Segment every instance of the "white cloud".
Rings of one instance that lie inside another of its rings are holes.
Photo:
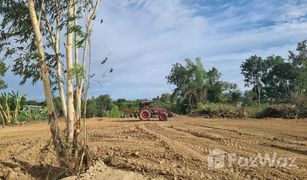
[[[97,21],[94,26],[93,40],[93,54],[94,58],[93,69],[98,80],[103,82],[103,84],[93,82],[91,95],[110,94],[115,98],[150,98],[158,95],[165,91],[169,91],[172,87],[167,84],[165,77],[169,72],[171,65],[177,62],[182,62],[186,58],[203,57],[207,69],[215,65],[223,74],[223,78],[239,84],[243,88],[243,78],[240,74],[240,63],[249,56],[255,54],[266,56],[273,54],[287,55],[288,50],[294,49],[297,42],[307,39],[307,1],[284,0],[283,2],[276,0],[269,1],[263,0],[218,1],[184,0],[104,0],[98,14]],[[101,79],[102,73],[110,66],[114,68],[114,72],[105,80]],[[108,52],[112,53],[106,66],[101,66],[100,61]],[[99,24],[99,18],[103,18],[105,23]]]
[[[278,54],[287,55],[287,51],[294,48],[296,43],[306,38],[307,21],[303,19],[306,14],[306,4],[297,4],[291,2],[279,3],[267,1],[242,1],[238,5],[231,2],[225,3],[221,6],[214,5],[206,6],[206,4],[188,3],[178,0],[156,1],[136,0],[132,1],[106,0],[100,14],[106,22],[95,29],[95,51],[101,52],[101,49],[108,49],[112,51],[111,61],[110,65],[115,69],[112,79],[99,93],[99,86],[96,87],[95,94],[110,93],[117,98],[124,94],[129,98],[137,98],[152,97],[170,89],[164,77],[168,74],[172,64],[188,57],[192,58],[201,56],[209,67],[215,66],[219,68],[224,75],[224,79],[236,82],[243,88],[243,78],[240,74],[239,66],[244,59],[253,54],[267,56],[271,54]],[[206,14],[206,10],[214,13]]]

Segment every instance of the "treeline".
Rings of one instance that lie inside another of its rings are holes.
[[[307,41],[299,42],[297,46],[296,52],[290,51],[289,52],[288,60],[280,56],[270,56],[266,58],[263,58],[256,55],[249,57],[246,61],[242,63],[241,67],[242,73],[244,76],[245,86],[253,88],[246,95],[252,104],[255,100],[259,103],[296,103],[302,100],[306,101],[307,87]]]
[[[251,89],[244,92],[239,91],[237,84],[221,80],[221,73],[215,68],[208,70],[205,69],[200,58],[196,58],[194,61],[190,59],[186,59],[184,64],[178,63],[174,64],[169,74],[166,78],[169,84],[174,85],[175,89],[171,95],[171,107],[176,113],[184,114],[196,111],[209,114],[213,114],[219,116],[227,116],[228,113],[232,117],[245,117],[248,110],[249,112],[253,106],[257,111],[258,115],[252,114],[248,117],[260,117],[272,115],[278,117],[281,113],[280,117],[298,117],[298,114],[304,115],[307,104],[307,59],[306,50],[307,40],[300,42],[297,46],[296,51],[289,51],[289,57],[286,59],[280,56],[273,55],[265,58],[255,55],[248,58],[241,64],[241,72],[244,77],[245,85]],[[229,109],[236,109],[230,112]]]
[[[20,123],[25,121],[34,120],[43,120],[47,119],[46,107],[45,106],[45,101],[27,100],[25,95],[20,96],[18,92],[13,92],[11,93],[4,93],[0,94],[0,123],[4,125],[14,123]],[[135,110],[139,110],[139,105],[142,100],[131,100],[121,99],[113,100],[110,95],[101,95],[97,97],[92,97],[87,100],[86,116],[87,118],[94,117],[112,117],[116,118],[121,117],[122,111],[126,109]],[[54,97],[54,103],[57,115],[61,117],[63,114],[60,97]],[[16,119],[13,118],[7,119],[2,118],[7,116],[7,114],[11,114],[12,116],[18,112],[18,115]],[[31,110],[31,116],[30,116],[28,107],[41,107],[41,110]],[[160,107],[170,108],[169,101],[163,104],[159,104]],[[155,102],[158,102],[157,98]],[[170,96],[170,94],[167,95]]]
[[[277,55],[273,55],[265,58],[255,55],[248,58],[241,64],[241,72],[244,77],[245,85],[251,89],[243,92],[239,89],[237,84],[225,81],[221,79],[221,74],[217,68],[205,69],[200,58],[196,58],[195,60],[187,59],[182,63],[177,63],[173,65],[168,76],[166,76],[167,82],[175,87],[173,93],[165,93],[152,99],[155,105],[164,108],[169,109],[178,114],[186,114],[191,113],[211,117],[232,117],[236,118],[251,117],[255,118],[272,117],[284,117],[286,118],[307,117],[307,76],[307,40],[300,42],[297,46],[296,51],[289,51],[288,59]],[[88,99],[86,111],[86,117],[120,117],[124,109],[135,110],[139,110],[139,102],[143,100],[129,100],[123,99],[113,100],[110,95],[102,95]],[[55,96],[54,101],[57,113],[59,116],[63,115],[60,98]],[[27,101],[23,99],[20,104],[20,111],[24,105],[38,105],[43,106],[45,102]],[[3,96],[1,103],[3,107],[7,107]],[[6,116],[3,112],[1,116]],[[17,109],[13,107],[9,109]]]

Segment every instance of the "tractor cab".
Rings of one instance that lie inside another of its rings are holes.
[[[150,107],[150,105],[154,102],[150,101],[141,101],[140,104],[140,108],[146,108]]]

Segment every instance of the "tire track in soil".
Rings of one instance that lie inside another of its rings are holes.
[[[258,149],[253,149],[256,153],[261,152],[262,149],[260,148],[259,150],[259,146],[260,142],[258,142],[257,135],[244,132],[234,129],[229,129],[212,126],[204,125],[200,124],[184,123],[185,127],[187,124],[188,126],[204,128],[210,129],[215,131],[215,133],[218,133],[223,135],[221,136],[227,135],[228,138],[225,138],[226,144],[237,146],[242,149],[246,149],[248,150],[252,148],[250,147],[258,147]],[[229,133],[233,133],[231,137]],[[236,141],[240,141],[239,143]],[[259,139],[262,140],[264,139]]]
[[[223,147],[220,149],[224,149],[224,144],[228,147],[226,151],[230,152],[234,152],[239,155],[248,158],[249,156],[257,154],[263,152],[267,152],[267,149],[265,149],[261,148],[261,144],[255,143],[251,143],[245,144],[241,146],[239,144],[227,138],[213,138],[209,135],[210,139],[217,143],[213,140],[217,140],[220,144],[221,143],[220,147]],[[273,174],[279,178],[288,179],[292,177],[291,174],[291,170],[284,170],[284,169],[281,171],[277,169],[270,169],[268,172],[267,168],[258,167],[257,169],[262,171],[265,172],[262,176],[258,174],[253,171],[253,169],[243,169],[237,166],[234,166],[232,171],[236,176],[237,179],[239,177],[244,178],[246,177],[251,178],[262,179],[266,177],[266,174]],[[199,138],[199,136],[195,136],[195,132],[188,131],[184,129],[178,128],[174,128],[174,124],[169,127],[165,127],[176,131],[187,133]],[[215,128],[213,129],[221,130],[225,130],[229,132],[233,132],[238,133],[238,131],[230,130],[222,128]],[[233,140],[237,141],[240,139],[238,138]],[[190,124],[186,124],[185,122],[185,125],[192,125]],[[216,135],[214,135],[214,137],[219,137]],[[250,140],[249,142],[255,142],[251,140]],[[207,134],[203,137],[206,138]],[[248,135],[250,134],[246,133],[244,134]],[[232,147],[232,150],[228,149]],[[242,134],[240,136],[242,139]],[[241,151],[236,151],[236,150],[240,150]],[[157,125],[161,127],[161,126],[157,124]],[[204,127],[207,128],[208,126]],[[199,133],[196,134],[199,135]],[[252,135],[255,136],[257,135]],[[288,178],[283,178],[286,177]]]
[[[266,152],[266,150],[264,150],[259,146],[253,143],[254,144],[249,144],[242,142],[239,143],[235,142],[234,141],[238,141],[239,138],[237,138],[232,141],[233,140],[227,139],[229,138],[226,138],[222,139],[216,139],[220,141],[215,142],[214,140],[214,143],[219,143],[213,148],[216,148],[224,150],[226,152],[235,153],[240,156],[243,157],[248,158],[262,152]],[[259,174],[255,173],[254,174],[250,174],[250,169],[243,169],[239,167],[236,165],[234,165],[232,170],[236,177],[236,178],[240,177],[244,179],[248,173],[252,177],[258,179],[262,179],[267,176],[264,175],[262,176],[259,176]],[[272,170],[277,172],[274,173],[281,173],[276,170]],[[287,171],[286,174],[288,174]],[[224,147],[226,146],[227,148]]]
[[[233,129],[227,129],[214,126],[211,126],[198,124],[184,123],[186,125],[194,126],[198,127],[202,127],[210,129],[214,129],[214,130],[230,132],[231,132],[241,136],[240,137],[239,139],[245,144],[247,143],[251,145],[257,146],[265,144],[265,143],[276,142],[286,143],[292,145],[302,146],[302,147],[306,146],[306,142],[302,141],[285,138],[281,138],[274,136],[268,136],[270,137],[263,136],[259,136],[255,134],[252,134]],[[286,136],[294,138],[304,138],[304,137],[292,135],[286,135]],[[245,134],[245,136],[249,136],[251,137],[247,138],[247,141],[242,141]],[[257,137],[261,137],[262,138],[257,138]],[[249,145],[248,148],[250,148]],[[263,141],[265,142],[260,142]],[[304,153],[306,152],[301,152]]]
[[[246,155],[245,151],[246,152],[256,154],[262,151],[261,147],[257,146],[257,143],[250,138],[246,137],[246,140],[242,140],[244,136],[245,135],[240,135],[240,137],[230,138],[230,136],[226,137],[224,137],[224,135],[208,133],[203,132],[195,131],[195,126],[191,124],[183,123],[185,124],[177,124],[175,125],[181,126],[185,127],[184,128],[179,128],[176,126],[172,125],[166,128],[171,128],[174,130],[180,131],[186,133],[188,133],[196,137],[204,138],[208,138],[210,139],[221,148],[225,148],[225,146],[227,147],[227,151],[239,153],[238,154]],[[193,128],[187,130],[185,128],[187,128],[187,125]],[[238,138],[239,139],[241,140],[239,142]],[[200,127],[198,126],[196,126],[196,127]]]
[[[207,160],[207,156],[202,154],[195,150],[189,147],[180,141],[175,140],[171,138],[163,133],[160,132],[164,131],[168,131],[169,134],[173,134],[167,130],[169,130],[170,129],[166,129],[158,124],[149,123],[138,127],[140,128],[155,136],[162,141],[165,146],[175,153],[180,155],[184,157],[185,161],[186,160],[190,159],[191,164],[189,164],[191,167],[193,173],[194,170],[194,174],[197,174],[193,176],[197,177],[206,176],[206,178],[212,178],[212,174],[215,177],[232,177],[232,175],[226,170],[219,170],[218,173],[213,171],[209,173],[203,174],[204,171],[208,172]],[[204,170],[202,171],[199,170]]]
[[[194,126],[204,127],[209,129],[220,130],[234,133],[240,135],[254,136],[258,136],[257,135],[248,133],[247,132],[243,132],[235,129],[229,129],[213,126],[199,124],[185,123],[183,124]]]
[[[127,126],[124,130],[120,131],[120,137],[127,137],[128,135],[130,142],[132,139],[136,140],[135,147],[148,146],[148,142],[156,142],[157,146],[149,146],[153,148],[151,150],[147,147],[145,152],[143,148],[138,149],[141,155],[139,157],[131,156],[131,152],[127,146],[128,149],[121,149],[117,150],[119,156],[115,161],[108,165],[123,169],[136,171],[150,174],[155,175],[162,175],[168,179],[172,179],[176,177],[180,179],[185,179],[190,177],[184,171],[190,171],[189,169],[181,166],[177,167],[178,160],[183,158],[172,152],[170,147],[165,143],[163,144],[160,139],[144,130],[140,127],[140,123],[136,123],[131,126]],[[163,151],[157,152],[155,147],[159,146],[167,150],[164,153]]]
[[[139,126],[139,128],[145,131],[154,136],[158,139],[162,141],[166,147],[171,149],[175,152],[178,152],[182,155],[188,157],[192,154],[193,154],[198,161],[202,162],[207,161],[207,157],[199,153],[184,145],[178,141],[172,139],[163,135],[162,134],[152,130],[153,129],[154,129],[152,125],[154,124],[151,124],[151,127],[145,127],[149,125],[147,124],[142,125],[144,126]],[[157,125],[160,128],[163,128],[162,127],[156,124],[153,125]],[[163,129],[159,129],[161,130]]]
[[[263,144],[263,146],[271,147],[281,150],[287,151],[289,152],[298,154],[303,155],[307,155],[307,150],[303,150],[292,148],[294,147],[289,147],[276,144]]]
[[[220,144],[222,146],[226,145],[228,148],[232,148],[236,150],[246,150],[251,148],[244,145],[244,143],[239,143],[235,142],[228,138],[226,138],[222,136],[208,133],[200,132],[193,130],[187,130],[180,128],[172,126],[168,127],[165,128],[167,128],[181,132],[183,132],[189,134],[198,138],[205,138],[209,139],[215,143]]]
[[[245,168],[239,167],[238,165],[234,164],[232,168],[228,169],[219,169],[218,171],[219,173],[223,172],[223,173],[227,174],[228,177],[230,177],[238,179],[244,179],[248,178],[255,179],[264,179],[266,176],[266,174],[273,173],[278,177],[280,178],[285,177],[284,179],[289,179],[291,176],[291,171],[286,171],[285,169],[282,173],[280,170],[275,169],[271,169],[267,173],[266,168],[259,167],[255,169]],[[225,149],[225,144],[222,143],[225,141],[221,141],[219,145],[220,146],[214,146],[229,152],[235,152],[239,155],[243,157],[247,158],[251,155],[258,154],[251,151],[255,149],[256,148],[247,148],[243,151],[244,150],[239,151],[237,150],[235,151],[232,146],[232,150],[229,149],[229,147]],[[163,128],[165,128],[165,126],[158,124],[154,124],[158,127],[157,132],[159,132],[159,134],[162,134]],[[260,170],[262,172],[266,172],[266,173],[262,174],[256,173]],[[174,129],[168,128],[168,130],[175,131]],[[218,142],[212,141],[216,144]],[[151,129],[155,129],[152,126]],[[188,146],[190,144],[188,144],[184,146]],[[187,134],[184,132],[180,132],[182,133]],[[196,137],[192,135],[194,138]],[[174,138],[177,139],[179,138]]]

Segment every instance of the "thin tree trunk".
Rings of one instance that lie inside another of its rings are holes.
[[[82,93],[84,81],[83,77],[81,78],[77,78],[76,98],[76,117],[77,121],[80,121],[81,115]],[[96,0],[96,3],[93,9],[92,13],[89,18],[88,22],[85,22],[85,26],[86,32],[89,35],[92,28],[92,24],[94,19],[95,19],[97,9],[99,5],[100,1],[101,0]],[[85,40],[83,50],[82,69],[85,70],[86,65],[86,61],[88,44],[88,40]]]
[[[63,74],[62,69],[63,71],[63,66],[60,57],[60,27],[59,29],[60,21],[60,14],[61,16],[60,9],[60,5],[59,0],[57,0],[55,1],[56,9],[56,32],[54,35],[53,33],[51,25],[45,12],[44,5],[42,2],[42,16],[46,22],[48,33],[49,31],[50,37],[48,38],[47,36],[47,41],[48,39],[49,43],[53,44],[53,47],[52,47],[55,53],[56,57],[57,68],[56,69],[56,74],[57,82],[59,90],[59,93],[61,101],[61,105],[64,117],[65,117],[65,121],[67,118],[67,110],[65,94],[63,84]]]
[[[35,10],[35,8],[33,0],[28,0],[28,8],[34,33],[37,46],[37,49],[39,57],[39,62],[41,70],[41,74],[43,83],[45,97],[48,113],[48,117],[53,143],[58,154],[58,157],[61,157],[62,153],[62,145],[58,127],[56,115],[54,107],[53,100],[52,92],[50,86],[49,75],[47,66],[45,60],[45,51],[42,40],[42,35],[40,30],[40,26],[38,22]]]
[[[74,147],[75,150],[79,149],[78,148],[78,137],[80,132],[81,132],[80,128],[81,124],[81,117],[82,109],[81,111],[82,99],[82,94],[84,81],[84,77],[79,77],[77,76],[76,99],[76,117],[75,130],[73,143]],[[92,23],[95,18],[96,14],[96,11],[99,4],[100,0],[97,0],[92,12],[87,22],[84,22],[85,24],[86,33],[89,34],[92,28]],[[85,41],[85,43],[83,49],[83,55],[82,66],[82,70],[85,71],[86,64],[88,43],[89,43],[87,38]],[[75,152],[75,158],[77,155],[77,151],[76,150]],[[88,94],[88,89],[87,92]],[[86,109],[86,104],[85,107]]]
[[[89,47],[89,53],[88,68],[87,85],[86,87],[84,101],[84,112],[83,125],[84,141],[85,146],[87,143],[87,127],[86,122],[87,102],[90,85],[91,75],[91,69],[92,53],[92,49],[90,37],[89,37],[88,41]]]
[[[83,77],[77,77],[77,81],[76,96],[76,117],[77,121],[80,120],[81,116],[81,111],[82,97],[83,81]],[[86,61],[87,45],[87,41],[86,39],[83,49],[83,58],[82,67],[83,71],[85,69],[85,65],[84,61]]]
[[[68,0],[68,12],[67,33],[66,53],[67,73],[67,122],[66,120],[67,126],[67,131],[66,140],[69,144],[73,142],[74,132],[75,115],[74,104],[74,98],[73,79],[74,75],[73,68],[73,53],[72,49],[73,41],[73,35],[71,31],[72,26],[73,28],[74,21],[70,20],[73,16],[74,13],[73,2],[72,0]]]
[[[86,112],[88,96],[90,87],[91,73],[91,69],[92,55],[92,51],[91,40],[89,37],[88,41],[89,47],[89,55],[88,66],[88,70],[87,83],[85,91],[84,104],[84,121],[86,117]],[[84,123],[85,125],[85,120]]]
[[[259,83],[257,87],[258,93],[258,104],[262,103],[261,102],[261,91]]]
[[[76,93],[75,97],[76,101],[76,120],[78,121],[80,119],[81,115],[81,100],[82,92],[81,85],[80,85],[82,77],[77,77],[76,75]],[[75,32],[74,36],[75,54],[75,63],[78,64],[79,64],[79,51],[77,43],[78,41],[77,35]],[[74,1],[74,14],[76,17],[77,9],[77,5],[78,3]],[[74,25],[77,26],[78,22],[77,21],[77,17],[74,21]]]
[[[79,78],[77,78],[78,80],[77,79],[78,84],[77,82],[76,97],[76,109],[77,107],[76,113],[77,121],[80,120],[81,116],[81,112],[82,96],[82,92],[84,80]],[[82,69],[85,70],[86,59],[88,43],[88,40],[85,40],[85,43],[83,49],[83,56],[82,65]]]
[[[79,149],[79,142],[78,144],[79,139],[78,138],[81,131],[80,128],[81,128],[81,124],[80,120],[81,116],[81,104],[82,86],[80,89],[80,82],[82,81],[83,77],[80,77],[79,74],[76,74],[76,92],[75,97],[76,105],[75,109],[76,109],[75,117],[74,132],[73,140],[74,158],[77,159],[80,147]],[[74,36],[74,40],[75,64],[78,65],[79,65],[79,60],[78,41],[77,34],[75,31]],[[77,10],[77,0],[72,0],[73,4],[73,16],[76,16]],[[77,26],[77,18],[75,18],[74,22],[74,26]]]
[[[79,53],[78,49],[79,51],[77,43],[78,41],[78,37],[76,33],[74,33],[74,38],[75,54],[75,63],[78,64],[79,62],[79,54],[77,53]],[[74,5],[74,16],[78,15],[76,14],[77,12],[77,4],[78,4],[77,0],[75,0],[73,1]],[[74,21],[74,26],[77,26],[78,24],[78,20],[76,17]]]
[[[63,66],[60,57],[60,27],[59,29],[60,21],[60,9],[59,0],[56,0],[56,9],[57,13],[56,22],[56,26],[55,45],[55,49],[57,64],[57,80],[61,102],[62,110],[66,121],[67,119],[67,108],[65,94],[63,85],[63,81],[62,77],[63,74],[62,69],[63,71]]]

